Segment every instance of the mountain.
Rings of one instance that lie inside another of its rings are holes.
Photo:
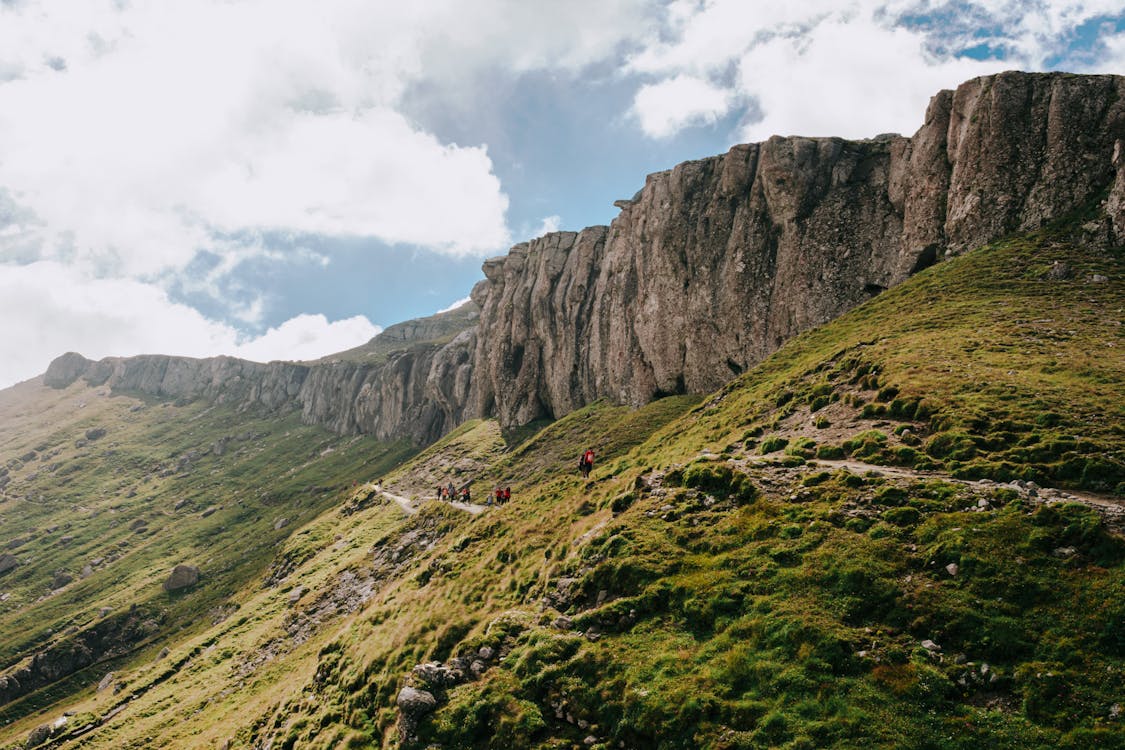
[[[94,361],[66,354],[42,377],[0,393],[0,741],[6,747],[361,748],[1121,747],[1125,674],[1125,378],[1122,120],[1119,77],[1002,74],[936,97],[920,134],[860,141],[777,139],[655,175],[609,228],[548,235],[487,264],[472,307],[388,329],[368,346],[311,364],[148,357]],[[448,482],[473,489],[472,504],[437,502],[436,488]],[[585,447],[598,453],[589,482],[574,467]],[[490,508],[483,499],[494,487],[511,487],[511,502]]]
[[[1107,203],[1098,232],[1119,243],[1125,233],[1125,77],[1011,73],[979,78],[933,97],[923,127],[911,138],[887,135],[864,141],[778,137],[653,175],[610,226],[547,234],[484,264],[485,279],[474,288],[472,313],[427,319],[414,346],[384,360],[406,331],[392,328],[377,337],[366,355],[309,367],[278,364],[263,367],[226,359],[190,364],[182,358],[139,358],[91,367],[86,378],[155,395],[231,401],[302,410],[304,421],[345,434],[365,433],[384,439],[409,434],[418,444],[432,441],[466,419],[496,416],[507,429],[542,418],[557,418],[600,398],[637,406],[665,393],[707,393],[767,356],[793,335],[826,322],[937,261],[1013,232],[1029,230],[1095,202]],[[68,364],[61,384],[84,373]]]

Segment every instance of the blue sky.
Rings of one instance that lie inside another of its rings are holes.
[[[550,229],[573,229],[613,220],[613,200],[632,196],[648,173],[775,134],[864,136],[917,129],[930,95],[978,75],[1009,69],[1125,72],[1125,16],[1118,2],[902,2],[811,0],[807,2],[583,0],[532,4],[506,0],[412,2],[245,0],[181,3],[103,0],[0,0],[0,387],[43,371],[52,357],[71,349],[93,357],[158,352],[203,356],[224,353],[259,359],[316,357],[356,345],[390,323],[434,312],[465,296],[480,276],[480,261]]]

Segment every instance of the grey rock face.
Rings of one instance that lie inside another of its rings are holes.
[[[1117,144],[1125,138],[1125,77],[1008,73],[973,80],[933,98],[923,127],[911,138],[884,136],[865,141],[777,137],[652,175],[610,226],[553,234],[514,247],[508,256],[485,262],[486,284],[473,294],[481,309],[470,412],[498,416],[506,426],[544,416],[560,416],[601,396],[638,406],[662,394],[711,391],[771,353],[792,335],[826,322],[947,254],[963,252],[1010,232],[1030,229],[1077,209],[1109,187],[1119,240],[1125,237],[1125,156]]]
[[[198,581],[200,572],[197,567],[185,564],[177,564],[163,584],[164,591],[171,592],[185,589],[195,585]]]
[[[0,576],[18,567],[20,561],[15,556],[9,553],[0,554]]]

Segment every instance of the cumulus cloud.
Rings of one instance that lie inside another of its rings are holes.
[[[682,74],[675,77],[641,87],[635,97],[634,110],[646,135],[657,138],[670,136],[689,125],[712,123],[727,113],[731,97],[730,93],[702,79]]]
[[[493,250],[509,241],[505,218],[508,202],[484,146],[442,143],[394,110],[403,89],[421,73],[417,55],[423,17],[385,7],[375,14],[349,2],[310,4],[253,2],[91,4],[72,18],[73,3],[44,2],[0,11],[0,56],[20,74],[0,85],[0,185],[39,220],[38,236],[46,256],[85,259],[93,266],[139,276],[182,267],[202,248],[225,253],[233,235],[266,231],[368,237],[459,254]]]
[[[709,123],[733,110],[742,114],[738,140],[762,140],[774,134],[831,135],[866,137],[890,130],[910,134],[920,125],[928,97],[970,78],[1013,68],[1033,70],[1067,66],[1084,71],[1118,72],[1121,66],[1111,41],[1099,47],[1105,54],[1094,60],[1070,53],[1077,33],[1084,25],[1122,16],[1120,4],[1103,0],[1028,3],[998,0],[953,3],[909,0],[812,0],[800,3],[749,4],[738,0],[715,0],[705,3],[678,1],[667,6],[663,29],[629,59],[627,70],[649,81],[637,88],[631,108],[645,134],[665,138],[689,126]],[[1113,23],[1097,33],[1108,39]]]
[[[382,330],[361,316],[331,322],[321,315],[300,315],[257,337],[247,337],[228,325],[209,320],[193,308],[171,301],[160,287],[129,279],[91,279],[72,268],[50,260],[4,269],[0,276],[0,388],[43,372],[51,359],[66,351],[77,351],[89,357],[124,356],[155,352],[200,357],[226,353],[260,361],[279,359],[312,359],[360,345]]]
[[[472,299],[469,297],[464,297],[453,302],[447,306],[435,312],[436,315],[455,310],[468,303]]]
[[[560,215],[551,215],[543,218],[539,228],[533,233],[532,237],[541,237],[547,234],[559,231],[562,221]]]

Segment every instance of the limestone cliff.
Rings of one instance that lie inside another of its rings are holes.
[[[710,391],[768,355],[790,337],[831,319],[940,259],[1103,201],[1106,215],[1104,235],[1119,243],[1125,240],[1125,76],[1008,73],[976,79],[934,97],[915,136],[886,135],[859,141],[825,138],[777,137],[651,175],[610,226],[555,233],[516,246],[505,256],[487,261],[464,318],[437,316],[392,327],[364,347],[311,364],[149,357],[91,363],[74,354],[57,359],[45,377],[48,385],[65,386],[77,378],[171,398],[203,398],[271,409],[301,408],[304,420],[336,430],[428,442],[470,416],[497,416],[505,427],[563,414],[600,397],[638,405],[662,394]]]
[[[336,432],[369,434],[381,439],[407,438],[419,444],[432,441],[457,424],[468,393],[468,364],[474,336],[467,330],[445,343],[449,321],[421,320],[408,329],[397,326],[390,336],[393,343],[379,340],[383,333],[365,347],[353,351],[365,356],[375,352],[376,361],[366,362],[360,358],[337,358],[309,364],[286,362],[256,363],[230,357],[199,359],[159,355],[104,359],[94,363],[73,352],[53,360],[44,377],[45,385],[63,389],[82,377],[91,386],[107,385],[115,391],[140,393],[175,400],[203,399],[240,408],[261,408],[274,413],[299,408],[305,423],[322,425]],[[429,339],[436,331],[442,338]]]
[[[891,134],[864,141],[775,137],[763,143],[737,146],[724,155],[687,163],[653,175],[610,226],[553,234],[514,247],[508,256],[484,263],[487,282],[474,296],[481,308],[471,413],[497,415],[505,425],[562,414],[601,396],[638,405],[666,392],[708,392],[769,354],[791,336],[827,321],[936,260],[1067,214],[1112,190],[1108,203],[1121,242],[1125,170],[1120,145],[1125,139],[1125,77],[1006,73],[974,80],[933,97],[922,128],[911,139]]]

